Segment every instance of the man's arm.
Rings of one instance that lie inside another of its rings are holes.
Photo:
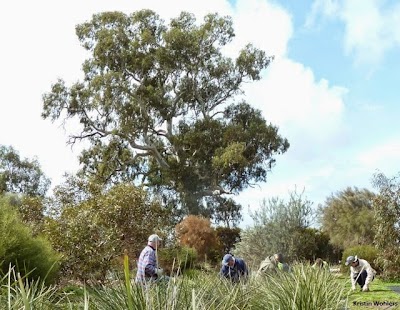
[[[231,276],[230,274],[230,270],[229,266],[223,265],[220,270],[220,275],[227,278]]]
[[[356,279],[354,278],[355,276],[355,274],[353,270],[353,267],[350,267],[350,276],[352,287],[352,289],[355,289],[356,285]]]
[[[366,261],[362,262],[364,263],[364,268],[367,272],[367,277],[365,282],[365,286],[366,284],[368,287],[368,285],[373,279],[375,275],[375,271],[372,268],[370,264]]]

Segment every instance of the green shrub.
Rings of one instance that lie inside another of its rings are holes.
[[[181,247],[177,246],[170,248],[163,248],[159,250],[158,255],[159,263],[165,270],[169,274],[180,273],[185,270],[193,267],[197,259],[197,253],[195,249],[186,247]]]
[[[138,257],[145,244],[149,235],[155,232],[154,227],[158,228],[157,233],[169,230],[171,215],[170,210],[163,207],[158,201],[151,198],[146,191],[131,184],[121,183],[110,188],[105,192],[97,188],[98,184],[87,183],[82,186],[73,185],[81,180],[69,180],[72,184],[66,183],[55,191],[55,204],[60,206],[60,217],[46,218],[43,225],[46,235],[52,243],[54,249],[63,254],[63,260],[61,266],[61,272],[65,280],[94,281],[105,281],[110,271],[114,271],[115,267],[121,264],[121,256],[126,248],[130,257]],[[80,194],[74,197],[75,187]],[[87,190],[92,186],[95,190]],[[135,267],[134,262],[130,266]],[[79,197],[81,195],[86,198]]]
[[[27,276],[31,279],[38,279],[45,280],[46,284],[54,282],[58,269],[58,263],[59,257],[46,239],[39,237],[33,237],[32,232],[28,227],[23,224],[16,210],[9,205],[6,200],[0,199],[0,255],[1,269],[3,274],[8,274],[10,265],[15,267],[15,271],[20,273],[23,276]]]
[[[241,229],[237,227],[229,228],[231,227],[223,227],[221,226],[216,228],[216,233],[221,245],[221,250],[220,255],[224,255],[226,253],[231,253],[234,248],[236,243],[240,242],[240,237]]]
[[[352,247],[345,249],[342,256],[341,271],[341,272],[345,273],[349,272],[349,266],[345,266],[346,258],[351,255],[355,256],[356,255],[360,258],[366,260],[370,263],[372,268],[374,268],[378,273],[381,269],[377,264],[376,266],[375,261],[378,256],[378,251],[374,246],[366,245],[360,245],[358,246]]]

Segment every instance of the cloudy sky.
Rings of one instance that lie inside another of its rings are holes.
[[[0,5],[0,38],[1,42],[0,55],[0,144],[14,147],[22,157],[37,157],[44,171],[52,180],[52,186],[60,184],[65,172],[75,172],[78,168],[77,156],[81,147],[70,148],[66,143],[69,130],[41,119],[42,104],[41,97],[59,77],[71,83],[81,78],[81,65],[86,56],[75,34],[75,25],[89,20],[93,14],[105,11],[122,11],[128,13],[144,8],[153,9],[167,21],[182,11],[193,12],[200,20],[204,14],[216,12],[233,17],[236,37],[228,52],[233,53],[249,42],[275,56],[275,60],[265,72],[261,81],[245,86],[246,99],[254,106],[262,110],[267,121],[278,126],[282,135],[288,138],[291,146],[287,153],[278,157],[267,183],[245,191],[237,199],[245,208],[257,208],[263,198],[278,196],[285,198],[294,189],[305,190],[305,195],[316,205],[324,202],[326,197],[349,186],[371,189],[371,176],[378,170],[390,176],[400,171],[400,104],[396,86],[400,81],[400,3],[396,1],[374,0],[239,0],[235,1],[215,0],[124,1],[120,0],[65,0],[61,1],[39,0],[33,1],[22,0],[18,1],[3,1]],[[251,224],[246,214],[243,225]]]

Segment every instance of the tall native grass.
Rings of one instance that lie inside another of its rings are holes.
[[[64,309],[68,309],[65,307],[68,303],[67,295],[60,294],[55,286],[51,285],[46,285],[45,279],[39,279],[31,280],[27,277],[23,276],[10,265],[8,272],[0,278],[0,309],[16,310],[22,309],[26,310],[37,309],[43,310]]]
[[[268,276],[263,279],[259,286],[259,290],[260,298],[255,298],[253,305],[259,309],[280,309],[303,310],[344,309],[346,307],[348,291],[345,287],[345,283],[341,281],[328,271],[321,269],[316,270],[307,265],[299,264],[292,268],[291,273],[282,273],[272,276]]]
[[[154,309],[163,309],[167,310],[188,309],[194,310],[207,309],[213,310],[244,309],[280,309],[303,310],[343,309],[347,298],[344,284],[333,275],[323,270],[316,270],[304,265],[294,266],[291,273],[281,273],[262,278],[252,275],[246,283],[233,284],[217,275],[199,271],[189,277],[184,275],[170,278],[168,282],[155,283],[145,287],[134,283],[131,279],[126,256],[125,267],[125,281],[117,281],[112,285],[103,286],[91,289],[89,293],[90,297],[86,306],[91,309],[127,309],[131,310]]]
[[[139,285],[135,283],[129,269],[128,257],[125,255],[123,279],[116,279],[105,285],[95,286],[84,288],[83,296],[65,295],[54,286],[46,286],[43,281],[31,280],[21,277],[11,266],[8,273],[1,278],[0,303],[0,309],[34,309],[47,310],[54,309],[139,310],[155,309],[172,310],[184,309],[193,310],[269,309],[292,310],[331,310],[345,309],[347,298],[346,283],[324,270],[316,270],[304,265],[295,265],[290,273],[280,273],[264,277],[257,277],[252,274],[246,282],[234,284],[225,279],[221,279],[216,272],[194,271],[188,275],[173,276],[167,281],[156,283],[146,286]]]

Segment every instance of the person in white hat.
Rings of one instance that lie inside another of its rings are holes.
[[[137,272],[135,280],[138,283],[144,284],[147,282],[156,281],[160,279],[163,272],[162,268],[158,268],[157,255],[157,250],[162,240],[157,234],[153,234],[149,236],[147,245],[142,251],[139,257],[137,265]]]
[[[356,285],[358,282],[363,292],[369,291],[369,285],[376,275],[376,271],[370,266],[369,262],[363,259],[360,259],[356,256],[352,256],[347,257],[345,264],[346,266],[350,265],[350,277],[352,285],[352,290],[356,290]]]

